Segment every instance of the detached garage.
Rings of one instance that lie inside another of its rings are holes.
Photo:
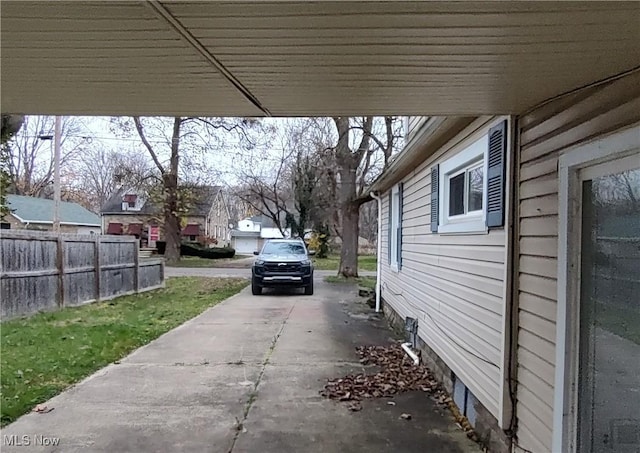
[[[237,254],[247,254],[251,255],[253,252],[258,250],[260,245],[260,232],[247,232],[243,231],[233,230],[232,233],[231,245],[235,250]]]

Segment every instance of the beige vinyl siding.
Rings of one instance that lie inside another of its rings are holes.
[[[430,174],[432,166],[454,156],[488,132],[488,128],[499,121],[493,118],[483,117],[473,123],[404,178],[403,205],[402,269],[397,273],[389,267],[387,255],[388,237],[389,191],[383,195],[382,232],[382,297],[402,317],[410,316],[418,319],[419,335],[445,362],[494,416],[499,419],[501,395],[500,370],[503,361],[502,342],[506,237],[503,229],[495,229],[486,234],[460,235],[432,234],[430,230],[430,203],[431,181]]]
[[[426,122],[429,117],[427,116],[407,116],[407,128],[405,137],[405,141],[408,143],[414,137],[416,133]]]
[[[538,453],[551,452],[553,421],[557,295],[558,243],[558,158],[564,149],[640,121],[640,76],[635,74],[597,88],[592,88],[545,105],[519,119],[520,147],[518,207],[519,211],[518,234],[519,243],[518,270],[518,299],[519,313],[517,389],[518,443],[522,448]]]

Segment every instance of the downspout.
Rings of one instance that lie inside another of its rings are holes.
[[[377,201],[377,212],[378,216],[377,225],[377,257],[376,298],[376,304],[375,309],[376,313],[379,313],[381,308],[381,271],[382,261],[381,257],[382,247],[381,243],[382,227],[382,199],[373,192],[369,193],[373,199]]]

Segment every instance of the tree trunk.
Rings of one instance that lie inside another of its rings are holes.
[[[354,277],[358,277],[358,248],[359,226],[359,212],[360,204],[355,200],[356,186],[356,170],[352,168],[355,162],[351,159],[345,159],[339,162],[340,168],[340,211],[342,223],[342,238],[341,257],[339,270],[339,274],[347,278]]]
[[[180,259],[180,246],[181,242],[180,235],[180,220],[178,216],[177,182],[177,175],[171,174],[163,174],[164,203],[165,237],[166,242],[165,257],[167,263],[177,263]]]
[[[179,261],[181,256],[180,252],[181,238],[180,218],[178,208],[178,175],[179,155],[180,129],[182,122],[182,117],[175,117],[174,121],[171,146],[171,153],[169,166],[169,170],[163,174],[164,197],[165,201],[164,206],[165,228],[166,243],[165,258],[168,263],[175,263]]]
[[[349,202],[341,205],[342,219],[342,239],[341,256],[339,274],[347,278],[354,277],[358,277],[358,248],[359,226],[359,204],[354,202]]]

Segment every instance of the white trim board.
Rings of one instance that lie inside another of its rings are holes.
[[[488,128],[485,134],[453,156],[440,163],[439,178],[439,192],[438,196],[439,204],[438,208],[439,212],[439,217],[438,234],[457,233],[465,233],[486,234],[488,231],[486,224],[487,184],[487,175],[488,165],[487,161],[488,139]],[[482,160],[483,164],[483,203],[482,210],[476,213],[463,215],[461,219],[455,219],[449,218],[447,210],[449,203],[449,197],[447,181],[448,175],[476,160]]]
[[[577,349],[579,332],[577,295],[579,290],[581,196],[579,178],[580,169],[606,161],[636,154],[640,144],[640,125],[637,124],[629,128],[617,131],[604,137],[567,149],[559,157],[558,261],[556,343],[552,452],[572,452],[576,450],[576,427],[577,418],[575,412],[577,387],[576,383],[578,359]],[[640,164],[640,153],[637,158]]]

